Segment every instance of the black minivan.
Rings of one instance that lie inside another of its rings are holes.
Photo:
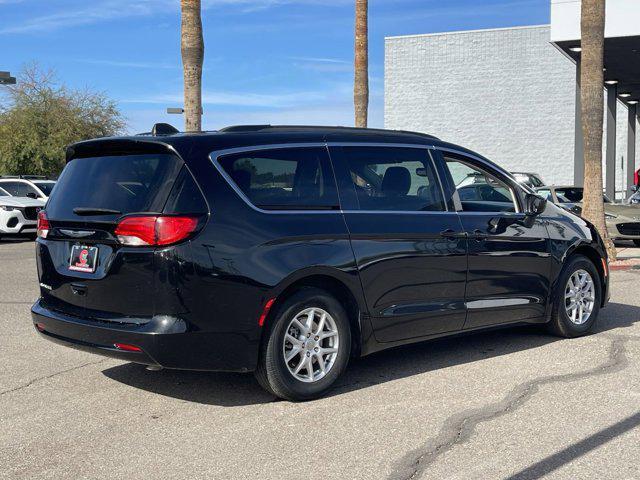
[[[591,224],[535,195],[502,169],[476,153],[423,134],[369,129],[254,125],[230,127],[210,133],[182,134],[160,126],[151,134],[79,142],[67,149],[67,164],[38,222],[37,259],[41,296],[32,308],[33,325],[45,339],[156,368],[253,372],[262,386],[277,396],[295,401],[324,395],[344,371],[349,359],[398,345],[502,325],[545,324],[555,334],[571,338],[589,332],[608,297],[608,264],[603,242]]]

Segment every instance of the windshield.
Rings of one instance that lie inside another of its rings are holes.
[[[0,188],[0,196],[10,196],[8,192],[7,193],[4,189]]]
[[[519,173],[514,173],[514,178],[520,183],[535,188],[539,187],[544,186],[544,182],[535,174]]]
[[[46,196],[50,196],[52,190],[55,185],[55,182],[33,182],[44,194]]]

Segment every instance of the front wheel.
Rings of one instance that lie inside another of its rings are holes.
[[[581,336],[591,331],[596,322],[600,307],[602,291],[600,277],[593,263],[587,258],[581,255],[576,255],[569,258],[561,273],[557,283],[551,320],[548,326],[550,331],[557,335],[569,338]]]
[[[263,343],[259,362],[255,375],[261,386],[277,396],[288,400],[297,401],[308,400],[322,396],[333,386],[346,367],[350,356],[351,340],[350,326],[346,311],[338,301],[328,293],[316,288],[303,288],[284,301],[273,318],[268,336]]]

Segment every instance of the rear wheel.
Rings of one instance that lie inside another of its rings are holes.
[[[569,338],[587,334],[595,326],[601,303],[601,284],[599,275],[593,263],[587,258],[581,255],[576,255],[569,258],[563,269],[557,284],[554,301],[551,321],[548,326],[550,331],[557,335]]]
[[[346,312],[340,303],[328,293],[316,288],[303,288],[284,301],[273,318],[268,336],[263,343],[259,362],[255,375],[262,387],[279,397],[294,401],[308,400],[322,396],[331,388],[345,369],[350,355],[351,338],[349,322]]]

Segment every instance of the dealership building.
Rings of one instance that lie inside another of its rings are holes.
[[[581,184],[584,172],[579,100],[580,42],[580,0],[551,0],[551,24],[525,27],[388,37],[385,41],[385,127],[425,132],[476,151],[510,170],[539,173],[548,184]],[[605,36],[605,125],[603,133],[603,170],[607,193],[620,199],[629,196],[636,168],[638,101],[640,97],[640,0],[608,0]]]

